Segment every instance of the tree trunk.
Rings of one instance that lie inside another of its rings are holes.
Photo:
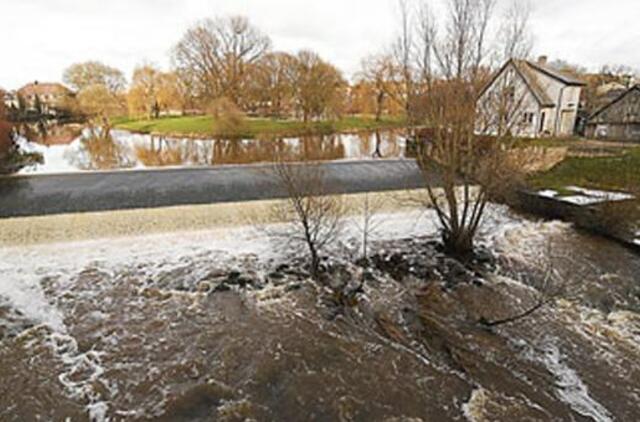
[[[443,233],[443,240],[445,252],[449,255],[459,259],[465,260],[471,257],[473,254],[474,249],[473,244],[473,237],[467,228],[461,228],[454,231],[447,231]]]

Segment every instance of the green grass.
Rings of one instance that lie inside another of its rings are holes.
[[[242,126],[231,134],[215,134],[219,136],[228,136],[238,138],[255,138],[263,136],[299,136],[313,134],[327,134],[354,131],[398,128],[406,125],[405,119],[394,117],[386,117],[379,121],[369,117],[359,116],[357,117],[348,117],[334,121],[321,121],[304,123],[300,121],[290,120],[281,120],[258,118],[247,119]],[[166,117],[150,120],[136,120],[123,118],[115,120],[115,126],[120,129],[143,133],[153,133],[169,135],[198,136],[214,136],[214,119],[209,116],[186,116],[184,117]]]
[[[530,185],[535,188],[544,188],[561,190],[568,186],[575,185],[588,188],[618,190],[638,190],[640,186],[640,147],[623,151],[614,157],[578,158],[569,158],[548,172],[536,175],[530,179]]]

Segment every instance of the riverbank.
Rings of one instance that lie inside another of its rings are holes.
[[[640,148],[634,145],[620,144],[609,146],[605,143],[601,154],[593,156],[576,156],[568,158],[548,171],[535,174],[528,181],[530,193],[523,195],[520,206],[537,214],[552,218],[561,218],[572,222],[585,229],[617,240],[637,251],[640,245]]]
[[[327,135],[337,133],[351,133],[361,131],[397,129],[406,127],[406,119],[399,117],[384,117],[378,122],[373,117],[355,116],[335,120],[304,122],[296,120],[280,120],[264,118],[247,118],[242,125],[231,133],[216,133],[214,129],[214,119],[210,116],[184,116],[182,117],[164,117],[156,119],[133,120],[123,119],[116,121],[116,128],[137,133],[154,134],[170,137],[196,138],[200,139],[209,137],[241,139],[249,139],[279,137],[295,137],[311,135]]]
[[[571,157],[549,171],[535,175],[528,181],[533,188],[544,188],[560,190],[567,186],[581,186],[587,188],[610,190],[627,190],[640,188],[640,147],[632,147],[627,148],[619,147],[615,149],[610,149],[608,155],[591,157]]]

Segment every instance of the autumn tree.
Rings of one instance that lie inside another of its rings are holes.
[[[77,100],[80,111],[91,119],[96,119],[111,118],[123,115],[126,111],[123,99],[120,95],[115,94],[102,84],[95,84],[84,88],[77,94]]]
[[[175,89],[177,93],[177,100],[179,103],[179,108],[183,115],[196,109],[198,104],[198,100],[195,89],[197,85],[196,77],[192,71],[183,69],[177,69],[172,72],[175,76],[175,83],[176,81]]]
[[[396,78],[397,74],[391,56],[383,54],[375,54],[363,59],[360,65],[360,71],[357,76],[358,82],[355,86],[360,86],[363,91],[363,100],[367,103],[371,104],[372,112],[376,116],[376,120],[380,120],[385,110],[391,110],[396,113],[404,111],[406,107],[404,95],[402,87]],[[392,107],[394,103],[400,106],[400,110],[396,107]]]
[[[119,70],[97,61],[88,61],[88,62],[73,64],[64,71],[63,77],[63,81],[77,92],[79,92],[88,87],[95,85],[101,85],[105,87],[112,93],[121,93],[126,87],[126,80],[123,73]]]
[[[235,137],[242,128],[244,121],[244,114],[237,105],[227,98],[223,97],[211,102],[207,110],[213,119],[213,131],[215,135],[222,136],[230,136]]]
[[[250,67],[248,85],[248,96],[254,110],[263,112],[274,117],[281,117],[287,112],[291,110],[294,93],[294,84],[293,77],[295,73],[297,62],[296,58],[288,53],[278,52],[273,52],[265,55]]]
[[[197,97],[206,103],[216,98],[227,97],[236,104],[245,106],[245,91],[249,66],[255,63],[267,53],[271,46],[270,39],[250,23],[247,18],[239,16],[233,16],[224,18],[206,19],[189,28],[173,51],[173,60],[179,72],[189,72],[197,83],[194,87]]]
[[[186,107],[185,98],[183,97],[184,89],[181,85],[181,80],[176,72],[160,72],[157,76],[157,101],[160,110],[168,111],[175,110],[184,110]]]
[[[135,68],[132,78],[131,86],[127,95],[127,99],[130,115],[143,115],[149,118],[158,117],[160,112],[158,97],[160,86],[160,70],[152,65],[146,64]]]
[[[346,82],[343,78],[341,72],[331,64],[322,60],[318,54],[310,51],[301,51],[296,57],[296,64],[293,70],[292,81],[293,79],[295,105],[299,114],[305,123],[311,119],[331,115],[338,115],[344,106]]]
[[[179,110],[184,110],[186,106],[184,102],[185,89],[181,85],[181,81],[179,75],[175,72],[164,72],[154,66],[149,64],[145,64],[137,67],[134,71],[132,79],[132,83],[127,98],[130,114],[135,115],[143,115],[149,118],[157,118],[162,111]]]

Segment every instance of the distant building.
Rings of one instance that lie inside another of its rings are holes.
[[[640,141],[640,85],[636,85],[623,93],[595,112],[588,120],[586,135],[590,137],[605,139]]]
[[[16,108],[18,107],[18,103],[17,96],[14,90],[13,92],[10,91],[6,91],[0,88],[0,101],[2,101],[7,108]]]
[[[596,95],[601,96],[609,95],[613,92],[618,93],[618,94],[627,90],[628,88],[627,86],[621,83],[616,81],[611,81],[613,82],[604,83],[600,85],[596,88]]]
[[[542,57],[536,62],[511,59],[497,72],[481,92],[478,101],[479,112],[495,118],[486,120],[491,123],[484,131],[497,135],[501,127],[508,126],[510,131],[514,136],[527,137],[552,136],[572,136],[575,131],[582,88],[586,85],[581,79],[548,66],[546,57]],[[506,107],[497,105],[505,95],[510,97],[514,109],[508,117],[497,116],[503,114]],[[505,118],[509,120],[506,125],[501,121]]]
[[[43,112],[55,114],[56,110],[64,106],[65,102],[73,95],[72,91],[60,83],[41,83],[36,81],[20,88],[17,92],[17,96],[24,101],[27,107],[34,108],[39,101]]]

